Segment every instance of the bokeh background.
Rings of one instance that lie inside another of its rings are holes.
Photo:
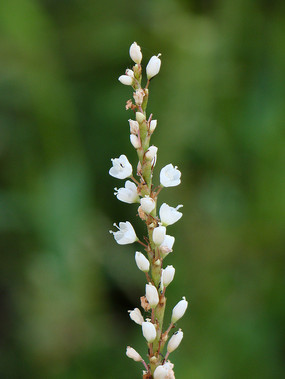
[[[132,114],[123,107],[131,95],[130,88],[121,85],[117,79],[132,64],[128,54],[129,45],[136,40],[142,47],[145,65],[152,54],[162,53],[162,71],[152,82],[149,109],[159,121],[152,142],[160,148],[156,172],[169,162],[178,165],[183,174],[182,186],[162,191],[160,200],[174,206],[184,204],[182,220],[168,229],[176,238],[175,249],[166,262],[176,267],[176,277],[168,291],[168,320],[173,306],[185,295],[190,302],[189,311],[179,324],[185,333],[182,345],[172,356],[177,378],[184,379],[276,379],[285,377],[284,358],[284,320],[285,132],[285,1],[215,0],[143,0],[139,2],[120,0],[2,0],[0,4],[0,161],[1,166],[0,215],[1,250],[0,309],[0,377],[4,379],[44,378],[49,379],[139,378],[141,366],[125,357],[125,347],[129,344],[145,355],[146,345],[138,326],[130,321],[127,310],[139,305],[138,299],[144,292],[145,277],[138,272],[134,260],[135,245],[118,246],[108,232],[114,222],[130,220],[140,236],[144,227],[135,214],[136,206],[119,203],[113,195],[113,187],[123,184],[108,175],[111,159],[124,152],[135,165],[136,155],[129,143],[128,119]]]

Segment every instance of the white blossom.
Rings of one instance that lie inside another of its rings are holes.
[[[172,312],[172,316],[171,321],[172,323],[176,323],[178,320],[182,318],[185,313],[188,306],[188,302],[186,300],[184,296],[183,299],[177,303],[177,305],[173,308]]]
[[[162,284],[163,287],[167,287],[173,280],[175,273],[175,269],[172,265],[168,265],[165,269],[162,270],[161,280]]]
[[[155,245],[160,246],[163,242],[165,238],[166,234],[166,227],[164,226],[159,226],[153,229],[153,234],[152,239],[153,237],[153,243],[154,241]]]
[[[161,61],[159,57],[161,54],[156,55],[158,56],[152,56],[149,61],[146,68],[147,78],[150,79],[159,73],[161,65]]]
[[[137,251],[135,254],[135,259],[137,266],[140,270],[144,272],[148,272],[150,267],[150,265],[149,261],[145,256],[145,255],[140,252]]]
[[[125,75],[121,75],[118,79],[122,84],[127,85],[131,85],[133,84],[133,80],[134,80],[131,76]]]
[[[144,321],[143,317],[139,309],[137,308],[133,309],[135,310],[129,310],[129,315],[132,320],[139,325],[143,325],[142,324]]]
[[[129,53],[131,58],[135,63],[140,64],[142,59],[142,55],[140,46],[135,42],[130,46]]]
[[[151,308],[152,308],[156,307],[159,302],[159,297],[158,292],[155,286],[150,283],[148,285],[147,283],[145,287],[146,293],[146,297]]]
[[[174,237],[169,235],[165,235],[165,237],[161,245],[160,244],[160,248],[161,252],[164,254],[165,257],[168,253],[172,252],[173,245],[175,241],[175,239]]]
[[[120,222],[118,226],[114,224],[118,229],[118,231],[110,231],[110,232],[114,237],[117,243],[121,245],[130,244],[138,240],[138,239],[135,232],[133,227],[130,222],[126,221],[127,222]]]
[[[179,185],[181,182],[181,173],[177,168],[177,166],[174,167],[172,164],[169,164],[167,165],[161,169],[160,176],[160,183],[165,187],[171,187]]]
[[[155,200],[148,196],[146,196],[140,199],[141,207],[144,212],[148,214],[152,212],[156,205],[156,204]]]
[[[156,330],[154,324],[148,321],[146,321],[142,323],[142,330],[143,336],[144,336],[148,343],[152,343],[155,340],[156,336]]]
[[[153,376],[154,379],[175,379],[175,377],[173,369],[174,365],[169,361],[168,361],[163,365],[159,365],[155,370]]]
[[[183,338],[183,333],[181,329],[178,329],[180,330],[173,334],[168,343],[167,350],[167,352],[171,353],[172,352],[177,349],[177,348],[180,344]]]
[[[134,148],[137,149],[141,146],[140,139],[136,136],[138,135],[132,134],[130,134],[130,141]]]
[[[139,196],[137,192],[137,186],[132,182],[128,180],[125,183],[125,187],[122,187],[118,189],[117,188],[113,189],[115,190],[114,194],[117,198],[117,199],[121,201],[129,204],[138,202]]]
[[[166,226],[171,225],[178,221],[182,216],[182,213],[177,210],[182,207],[183,207],[183,205],[179,205],[175,208],[170,206],[165,203],[163,203],[160,208],[160,209],[159,213],[162,224]]]
[[[150,133],[153,133],[157,125],[157,120],[151,120],[149,129]]]
[[[129,119],[130,131],[131,134],[138,134],[139,130],[139,123],[137,121]]]
[[[139,362],[142,361],[142,358],[136,350],[129,346],[127,346],[126,353],[127,356],[135,361]]]
[[[131,176],[132,174],[132,166],[125,155],[121,155],[119,158],[111,159],[113,166],[110,168],[109,173],[112,176],[119,179],[124,179]]]

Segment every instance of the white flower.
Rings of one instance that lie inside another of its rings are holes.
[[[157,125],[157,120],[151,120],[149,129],[150,133],[153,133]]]
[[[165,257],[168,253],[172,252],[172,248],[175,241],[175,239],[174,237],[169,235],[165,235],[165,237],[161,245],[160,244],[160,248],[161,252],[164,254]]]
[[[111,234],[113,234],[115,239],[117,243],[121,245],[130,244],[138,240],[138,239],[134,230],[133,227],[130,222],[126,221],[127,222],[120,222],[118,226],[114,224],[118,229],[118,231],[114,232],[115,231],[110,231]]]
[[[156,336],[156,330],[154,324],[148,321],[142,323],[142,331],[143,335],[148,342],[148,343],[152,343],[155,340]]]
[[[127,346],[126,353],[127,356],[135,361],[139,362],[142,361],[142,358],[136,350],[129,346]]]
[[[181,329],[178,329],[180,330],[173,334],[168,343],[167,350],[167,352],[171,353],[172,352],[177,349],[177,348],[180,344],[183,338],[183,333]]]
[[[165,203],[163,203],[160,208],[160,209],[159,213],[162,224],[166,226],[171,225],[178,221],[182,216],[182,213],[177,210],[182,207],[184,206],[180,205],[179,205],[175,208],[170,206]]]
[[[125,183],[125,187],[122,187],[118,189],[117,188],[113,189],[115,190],[114,194],[117,198],[117,199],[121,201],[129,204],[138,202],[139,196],[137,192],[137,188],[135,184],[132,182],[128,180]]]
[[[135,310],[129,310],[129,315],[132,320],[139,325],[143,325],[142,324],[144,321],[143,317],[139,309],[137,308],[133,309]]]
[[[165,187],[171,187],[179,185],[181,182],[181,172],[175,167],[171,164],[169,164],[167,165],[161,169],[160,176],[160,183]]]
[[[150,264],[148,259],[142,253],[137,251],[135,254],[135,260],[137,265],[140,270],[144,272],[148,272],[150,267]]]
[[[175,366],[169,361],[163,365],[159,365],[155,370],[153,376],[154,379],[175,379],[173,368]]]
[[[132,166],[125,155],[121,155],[119,158],[111,159],[113,166],[110,168],[109,173],[112,176],[119,179],[124,179],[131,176],[132,174]]]
[[[177,303],[177,305],[173,308],[172,312],[172,316],[171,321],[172,323],[176,323],[180,318],[182,318],[185,313],[188,306],[188,302],[186,300],[184,296],[183,299]]]
[[[145,287],[146,293],[146,297],[151,308],[152,308],[156,307],[159,301],[159,297],[158,292],[155,286],[150,283],[148,285],[147,283]]]
[[[141,207],[144,212],[148,214],[152,212],[155,207],[156,204],[154,199],[153,199],[148,196],[146,196],[140,199]]]
[[[138,134],[139,130],[139,123],[136,121],[129,119],[130,131],[131,134]]]
[[[162,284],[163,287],[167,287],[172,281],[174,277],[175,273],[175,269],[172,265],[168,265],[165,269],[162,270],[161,280]]]
[[[162,244],[165,238],[166,234],[166,227],[164,226],[159,226],[153,229],[153,237],[152,235],[153,241],[154,243],[159,246]]]
[[[142,55],[140,46],[135,42],[130,46],[129,53],[131,58],[135,63],[140,64],[142,59]]]
[[[130,134],[130,141],[134,148],[137,149],[141,146],[140,139],[134,134]]]
[[[132,85],[133,83],[133,78],[131,76],[125,75],[121,75],[118,79],[122,84],[127,85]]]
[[[150,79],[159,73],[161,64],[161,61],[159,57],[161,54],[156,55],[158,56],[152,56],[148,63],[146,68],[147,78]]]

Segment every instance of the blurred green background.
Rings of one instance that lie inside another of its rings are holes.
[[[175,249],[165,262],[176,266],[176,277],[168,291],[168,320],[173,306],[185,295],[191,303],[188,312],[178,325],[184,330],[184,339],[180,348],[170,356],[178,379],[284,378],[284,316],[285,136],[285,1],[217,0],[146,0],[139,2],[120,0],[1,0],[0,5],[0,162],[1,166],[0,215],[1,250],[0,309],[0,377],[4,379],[46,378],[50,379],[139,378],[142,367],[125,356],[125,345],[131,345],[142,354],[146,354],[146,345],[138,326],[130,321],[127,311],[139,305],[138,297],[144,294],[145,277],[138,272],[134,260],[135,245],[118,246],[108,232],[114,222],[130,220],[140,236],[144,227],[135,215],[136,206],[119,203],[113,195],[113,187],[123,184],[108,175],[110,159],[124,152],[135,166],[136,154],[130,145],[128,119],[133,115],[124,109],[125,101],[131,97],[131,89],[122,85],[116,79],[132,64],[128,54],[129,45],[136,40],[142,47],[145,65],[152,54],[162,53],[162,71],[151,83],[149,109],[159,121],[152,142],[159,147],[156,183],[160,168],[169,163],[179,166],[183,176],[181,186],[162,191],[160,201],[174,206],[184,204],[182,220],[168,229],[176,238]]]

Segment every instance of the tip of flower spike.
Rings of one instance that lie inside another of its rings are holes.
[[[183,204],[182,206],[181,204],[177,206],[176,209],[177,210],[183,207]]]
[[[159,58],[162,54],[160,53],[156,56]]]

